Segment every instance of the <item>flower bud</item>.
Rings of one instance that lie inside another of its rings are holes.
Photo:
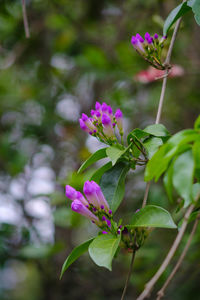
[[[109,210],[109,206],[108,203],[105,198],[102,192],[100,187],[96,182],[92,181],[91,182],[95,190],[96,194],[98,198],[98,202],[101,208],[103,207],[104,208],[107,210]]]
[[[85,194],[87,198],[89,203],[93,204],[96,208],[100,208],[100,205],[98,197],[96,193],[96,191],[93,184],[89,181],[86,181],[83,188],[84,194]]]
[[[80,128],[84,131],[86,131],[88,134],[90,130],[86,125],[82,119],[79,119]]]
[[[115,112],[116,123],[117,121],[117,126],[119,130],[120,134],[123,134],[123,124],[122,123],[123,115],[120,109],[117,109],[116,114]]]
[[[65,190],[66,192],[65,193],[68,198],[73,201],[73,200],[77,198],[77,191],[72,187],[68,185],[66,185]]]
[[[107,114],[103,113],[102,118],[102,123],[104,128],[103,129],[104,134],[110,138],[115,138],[115,137],[112,124],[111,119]]]
[[[82,202],[85,206],[89,204],[88,202],[82,194],[81,192],[77,191],[77,199]]]
[[[99,222],[98,218],[87,208],[82,204],[82,202],[76,199],[76,200],[73,201],[71,205],[71,209],[76,212],[88,218],[94,222],[97,223]]]

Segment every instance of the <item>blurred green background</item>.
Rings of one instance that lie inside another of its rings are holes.
[[[0,300],[55,300],[75,299],[101,300],[106,299],[115,300],[120,298],[130,262],[130,255],[121,252],[113,264],[113,272],[97,267],[86,254],[72,265],[60,282],[59,276],[62,265],[66,257],[74,247],[97,232],[97,228],[81,216],[71,212],[70,205],[64,194],[64,186],[69,183],[80,190],[91,169],[83,175],[76,176],[76,170],[87,157],[101,146],[93,137],[89,137],[79,129],[78,118],[82,112],[88,113],[96,101],[106,101],[115,109],[119,107],[125,115],[125,127],[127,132],[136,127],[142,128],[154,123],[161,87],[160,80],[145,85],[133,79],[137,73],[148,68],[147,63],[140,58],[134,50],[130,42],[131,36],[139,31],[143,35],[146,31],[162,34],[163,21],[169,13],[180,2],[173,0],[150,0],[146,1],[132,0],[31,0],[27,1],[27,10],[31,35],[30,39],[25,38],[20,0],[0,0],[0,279]],[[199,87],[200,69],[200,28],[196,25],[191,12],[184,17],[174,48],[172,62],[184,67],[184,76],[169,79],[162,118],[162,123],[173,133],[185,128],[191,128],[200,110],[200,91]],[[175,230],[155,230],[138,253],[126,299],[134,299],[141,292],[146,281],[154,274],[165,255],[176,234]],[[199,299],[200,259],[200,229],[198,229],[184,264],[167,291],[166,300]],[[139,168],[128,176],[125,198],[117,213],[116,218],[123,216],[125,224],[136,209],[140,207],[144,192],[143,169]],[[149,202],[164,206],[172,212],[176,222],[181,217],[175,213],[176,207],[169,204],[161,182],[151,186]],[[172,268],[169,267],[156,286],[157,290],[161,286]],[[154,292],[150,299],[155,299]]]

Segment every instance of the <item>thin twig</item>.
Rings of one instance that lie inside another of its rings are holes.
[[[138,149],[143,155],[147,160],[147,156],[144,150],[143,148],[142,150],[142,146],[141,148],[132,138],[131,140]],[[138,142],[140,142],[139,139]]]
[[[166,281],[162,287],[158,292],[157,295],[157,299],[155,300],[160,300],[164,295],[164,293],[169,284],[179,268],[183,261],[186,255],[192,241],[192,239],[196,231],[199,220],[199,218],[198,216],[194,223],[193,227],[186,244],[182,253],[174,268],[170,274]]]
[[[178,233],[165,259],[160,267],[156,273],[152,278],[146,285],[144,290],[141,295],[136,299],[138,300],[143,300],[149,295],[155,284],[163,273],[169,264],[177,249],[181,241],[187,226],[188,220],[188,219],[194,208],[194,204],[190,205],[185,214],[183,222],[179,232]]]
[[[167,81],[170,70],[168,67],[165,72],[164,77],[162,83],[161,93],[160,96],[158,108],[156,118],[155,124],[159,124],[160,122],[161,115],[163,106],[164,99],[166,88]],[[165,65],[169,65],[175,40],[176,38],[179,27],[180,26],[181,18],[176,22],[176,24],[172,37],[170,44],[165,62]],[[143,208],[146,205],[149,191],[150,186],[150,182],[147,182],[146,187],[145,193],[142,205]]]
[[[149,182],[151,181],[147,182],[145,190],[144,199],[143,198],[142,208],[146,206],[148,196],[149,192],[150,185],[151,183]]]
[[[163,78],[163,82],[161,92],[158,109],[157,113],[156,120],[155,124],[159,124],[160,122],[161,114],[163,106],[164,99],[166,87],[168,77],[169,73],[169,69],[168,68],[165,72],[165,77]],[[175,40],[176,38],[179,27],[180,26],[181,18],[177,21],[177,22],[173,33],[169,48],[165,62],[165,65],[169,65]]]
[[[25,34],[26,38],[30,38],[30,34],[27,15],[26,9],[26,5],[25,0],[22,0],[22,8],[23,18],[24,24]]]
[[[135,256],[136,251],[134,249],[133,251],[131,261],[130,267],[129,270],[126,281],[123,292],[121,298],[121,300],[125,300],[124,299],[126,292],[129,282],[133,267]]]

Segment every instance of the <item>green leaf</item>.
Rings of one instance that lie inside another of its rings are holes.
[[[173,167],[173,183],[174,187],[178,193],[184,200],[184,207],[188,206],[192,201],[193,200],[192,195],[193,173],[194,175],[194,162],[192,152],[193,151],[189,150],[181,154],[175,161]]]
[[[99,183],[101,179],[101,178],[105,172],[112,168],[112,164],[113,163],[109,162],[107,163],[95,171],[90,178],[90,180],[92,180],[99,184]]]
[[[153,205],[147,205],[138,212],[133,215],[130,225],[126,225],[129,227],[150,227],[169,228],[176,228],[176,226],[169,212],[161,207]]]
[[[127,141],[129,145],[132,144],[132,153],[135,158],[139,157],[139,156],[141,152],[138,148],[134,143],[135,143],[141,148],[143,148],[143,144],[141,140],[142,139],[148,136],[149,136],[149,134],[140,129],[136,128],[132,132],[131,131],[127,137]]]
[[[191,10],[191,7],[187,5],[187,2],[183,2],[183,3],[179,5],[171,11],[166,20],[165,21],[163,29],[163,35],[166,36],[169,30],[176,21],[182,16],[186,13]]]
[[[61,279],[64,273],[72,263],[78,259],[81,255],[87,251],[89,246],[92,242],[95,239],[93,238],[89,240],[78,246],[72,250],[72,251],[65,261],[62,267],[60,278]]]
[[[193,199],[196,201],[198,201],[200,197],[200,183],[196,183],[195,184],[194,183],[192,187],[192,191]]]
[[[162,139],[157,137],[151,137],[147,139],[146,139],[143,144],[146,151],[148,155],[149,160],[163,143]]]
[[[200,115],[199,115],[195,122],[194,127],[195,130],[200,130]]]
[[[200,183],[200,140],[198,140],[194,143],[193,148],[193,152],[195,167],[195,176]]]
[[[200,25],[200,0],[191,0],[193,1],[189,1],[192,7],[192,10],[194,14],[194,17],[198,25]]]
[[[173,190],[173,180],[172,182],[173,176],[173,162],[172,162],[169,167],[164,176],[163,180],[164,184],[168,197],[171,202],[173,202],[173,198],[172,194]]]
[[[120,236],[117,237],[111,234],[106,234],[104,235],[100,235],[96,237],[90,245],[89,248],[89,252],[90,256],[95,263],[99,266],[105,267],[111,271],[112,269],[112,261],[115,254],[118,248],[120,241]]]
[[[165,137],[170,136],[170,134],[164,125],[160,124],[153,124],[155,125],[150,125],[145,128],[144,130],[145,132],[157,137]]]
[[[189,130],[184,130],[178,133],[173,136],[163,145],[160,148],[153,156],[149,161],[147,164],[145,171],[145,181],[151,181],[154,177],[156,182],[159,178],[168,167],[169,164],[171,160],[174,156],[186,151],[187,150],[191,148],[191,147],[190,143],[195,141],[195,140],[199,138],[199,133],[194,130],[188,129]]]
[[[143,138],[148,136],[149,134],[145,132],[145,131],[138,128],[134,129],[132,132],[131,131],[127,137],[127,141],[129,145],[131,142],[131,138],[133,137],[139,139]]]
[[[108,148],[107,147],[106,152],[107,156],[111,159],[112,163],[113,167],[114,166],[119,158],[125,153],[126,149],[123,148],[125,147],[120,146],[122,147],[116,146],[112,146]]]
[[[103,175],[100,182],[100,186],[104,195],[107,200],[112,211],[115,212],[120,204],[123,198],[125,190],[125,181],[126,175],[129,169],[129,167],[126,163],[120,162],[113,167],[105,173]]]
[[[82,164],[77,173],[83,172],[84,170],[94,163],[103,158],[107,157],[106,150],[108,148],[103,148],[98,150],[94,153]]]

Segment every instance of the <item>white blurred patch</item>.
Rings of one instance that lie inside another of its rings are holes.
[[[89,152],[93,153],[100,149],[100,148],[104,148],[108,145],[102,143],[95,138],[95,137],[88,135],[88,137],[86,141],[86,147],[88,148]]]
[[[69,71],[73,69],[75,66],[74,60],[72,58],[65,55],[60,54],[56,54],[52,56],[50,64],[54,67],[61,70],[65,70]]]
[[[3,269],[0,270],[1,285],[4,289],[11,290],[15,288],[17,284],[24,281],[27,275],[27,269],[25,264],[19,261],[15,260],[8,260],[5,265]]]
[[[7,223],[19,226],[22,219],[22,213],[21,209],[18,205],[14,203],[9,195],[5,194],[0,194],[0,223]]]
[[[59,116],[66,120],[75,122],[78,120],[80,113],[80,106],[78,102],[77,101],[76,97],[75,97],[71,95],[64,95],[62,99],[57,103],[56,107],[56,111]]]
[[[43,242],[51,243],[54,242],[54,226],[52,218],[47,219],[35,220],[34,221],[34,225],[37,230],[38,231]]]
[[[38,218],[47,218],[51,216],[51,209],[49,204],[42,198],[36,198],[29,201],[25,204],[25,209],[29,215]]]
[[[47,167],[41,167],[33,171],[33,176],[28,185],[28,192],[33,195],[46,194],[50,194],[54,191],[55,183],[55,175],[52,169]]]
[[[16,200],[17,199],[23,199],[24,197],[25,190],[24,187],[24,181],[20,179],[13,179],[10,184],[10,192]]]

